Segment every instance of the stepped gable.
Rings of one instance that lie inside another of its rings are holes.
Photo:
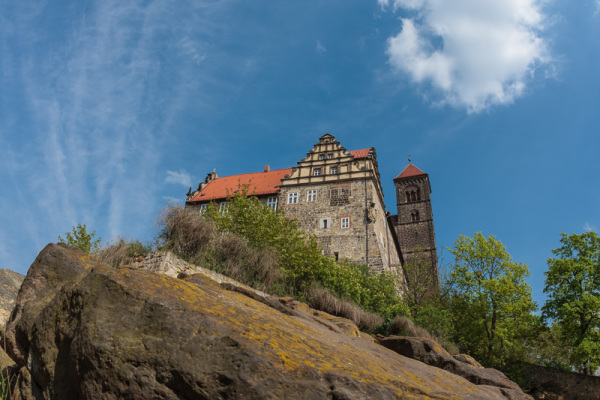
[[[7,351],[15,359],[13,399],[192,399],[348,399],[460,399],[483,400],[530,399],[523,393],[492,386],[474,384],[449,372],[400,355],[374,342],[365,340],[321,318],[308,318],[284,302],[261,299],[255,294],[231,290],[203,275],[178,279],[142,270],[112,267],[97,262],[81,251],[61,245],[50,244],[36,258],[19,292],[16,310],[7,328]]]
[[[279,186],[285,175],[291,173],[291,168],[270,171],[241,174],[217,178],[211,181],[197,194],[193,197],[192,202],[201,201],[207,201],[227,198],[229,196],[233,195],[241,185],[249,185],[249,194],[260,196],[260,195],[277,194],[280,190]]]

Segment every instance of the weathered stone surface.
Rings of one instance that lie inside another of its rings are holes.
[[[25,279],[7,330],[9,351],[20,367],[16,399],[349,399],[496,399],[517,398],[504,389],[475,385],[451,373],[399,355],[379,345],[359,338],[337,333],[314,320],[293,314],[294,310],[279,301],[268,304],[233,290],[226,290],[219,284],[199,274],[180,280],[146,271],[126,268],[114,269],[96,262],[83,253],[58,245],[49,245],[40,253]]]
[[[16,301],[18,291],[25,277],[19,273],[6,269],[0,269],[0,327],[3,328],[11,313]]]
[[[180,259],[171,252],[167,251],[154,251],[141,258],[139,261],[134,262],[127,266],[134,269],[141,269],[173,277],[190,276],[196,274],[202,274],[219,283],[230,284],[256,293],[264,297],[268,296],[267,294],[236,281],[226,276],[214,271],[188,263]]]
[[[501,372],[495,369],[478,367],[458,360],[453,357],[437,343],[430,339],[426,338],[403,337],[394,336],[382,339],[378,343],[402,355],[422,362],[428,365],[443,369],[464,378],[477,385],[496,387],[508,398],[521,399],[531,399],[531,397],[522,392],[519,386],[515,383],[511,381]]]
[[[458,361],[466,363],[474,367],[479,368],[483,368],[483,367],[476,359],[471,356],[467,354],[459,354],[452,356]]]
[[[572,372],[562,371],[546,367],[523,363],[522,366],[527,383],[531,388],[531,394],[535,399],[546,400],[600,400],[600,377],[580,374]]]

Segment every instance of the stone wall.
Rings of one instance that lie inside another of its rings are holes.
[[[397,228],[398,239],[405,262],[408,262],[416,256],[427,261],[430,266],[431,274],[435,275],[431,282],[438,282],[437,253],[433,221],[433,215],[430,196],[431,192],[428,176],[423,175],[395,180],[398,213]],[[415,197],[408,199],[406,193],[414,193]]]
[[[384,206],[376,194],[372,180],[345,182],[283,187],[280,194],[279,203],[285,209],[286,215],[297,220],[301,228],[308,233],[316,236],[326,255],[340,259],[345,258],[358,263],[366,263],[368,245],[368,264],[376,271],[390,270],[400,265],[398,252],[393,241],[386,218]],[[289,193],[297,193],[297,203],[288,203]],[[347,226],[343,225],[347,220]]]

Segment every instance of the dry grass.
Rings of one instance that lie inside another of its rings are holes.
[[[250,247],[247,240],[236,235],[228,234],[218,236],[212,244],[212,257],[204,257],[205,263],[210,262],[213,269],[226,275],[233,279],[246,284],[260,290],[275,294],[276,288],[284,284],[284,275],[278,266],[278,258],[272,250],[268,249],[257,250]]]
[[[200,255],[205,252],[218,233],[217,229],[214,223],[203,217],[198,211],[187,209],[180,207],[167,207],[163,212],[158,224],[162,227],[161,237],[164,241],[164,246],[186,260],[191,262]]]
[[[128,240],[123,238],[119,238],[107,246],[96,250],[93,254],[97,259],[114,267],[122,265],[128,264],[138,257],[146,254],[152,250],[152,246],[136,240]]]
[[[162,228],[161,236],[164,241],[164,248],[173,252],[189,262],[221,273],[235,280],[260,290],[275,294],[284,294],[279,292],[285,283],[284,274],[278,266],[278,258],[272,250],[266,249],[258,250],[251,247],[246,239],[236,235],[219,232],[214,223],[201,215],[198,211],[179,207],[169,207],[164,212],[160,221]]]
[[[451,355],[457,354],[460,352],[457,346],[453,343],[443,338],[438,337],[432,334],[424,328],[415,324],[415,323],[405,316],[398,316],[392,320],[389,331],[390,335],[428,338],[438,343],[448,351]]]
[[[326,312],[333,315],[343,317],[349,319],[355,323],[361,331],[371,332],[383,323],[384,319],[380,315],[364,311],[363,309],[351,302],[342,300],[337,297],[328,290],[323,288],[313,286],[306,291],[305,296],[310,306],[318,310]]]

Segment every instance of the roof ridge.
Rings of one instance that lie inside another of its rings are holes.
[[[220,176],[214,180],[219,179],[237,176],[248,175],[255,174],[259,174],[276,172],[286,170],[290,170],[293,168],[291,167],[287,168],[283,168],[275,170],[265,171],[249,172],[237,174],[235,174],[224,176]]]

